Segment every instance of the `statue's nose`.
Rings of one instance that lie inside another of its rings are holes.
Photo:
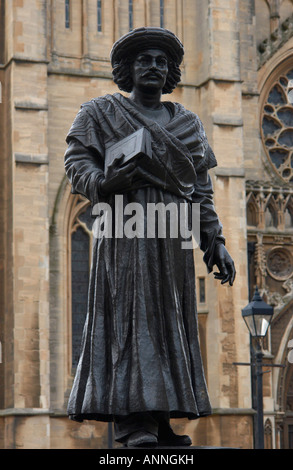
[[[151,61],[150,66],[151,69],[157,69],[157,62],[155,58],[154,57]]]

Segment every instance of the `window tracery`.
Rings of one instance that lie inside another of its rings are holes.
[[[291,101],[291,96],[290,92],[293,87],[293,68],[286,73],[282,74],[273,84],[268,92],[263,108],[261,128],[261,134],[266,154],[275,172],[287,183],[293,183],[293,107]]]
[[[267,183],[247,181],[247,198],[246,202],[247,212],[247,222],[248,238],[249,242],[254,244],[253,268],[250,273],[251,286],[257,285],[266,296],[266,301],[274,306],[275,312],[279,312],[293,297],[293,283],[291,283],[293,272],[293,252],[292,248],[293,232],[293,190],[292,186],[286,185],[278,186]],[[288,283],[290,279],[290,286]]]

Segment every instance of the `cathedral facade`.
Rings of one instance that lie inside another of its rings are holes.
[[[181,103],[200,117],[219,165],[211,171],[216,209],[223,224],[228,250],[235,261],[237,276],[233,287],[221,286],[207,273],[199,250],[195,249],[198,311],[201,348],[213,414],[195,421],[173,420],[174,428],[191,436],[194,445],[252,449],[255,445],[256,421],[255,382],[250,366],[238,366],[235,362],[249,363],[251,358],[251,341],[240,311],[251,301],[256,284],[266,302],[274,306],[274,317],[263,346],[264,358],[268,365],[263,386],[265,447],[274,449],[293,448],[293,364],[288,360],[293,331],[293,5],[291,0],[0,0],[0,219],[2,228],[0,238],[0,448],[83,449],[108,447],[112,429],[105,423],[92,422],[76,423],[67,419],[66,406],[78,359],[78,351],[85,314],[92,239],[92,222],[87,199],[72,194],[64,172],[65,137],[81,104],[93,98],[118,91],[112,79],[109,55],[113,42],[131,29],[142,26],[160,26],[172,30],[185,46],[181,82],[174,92],[163,99]]]

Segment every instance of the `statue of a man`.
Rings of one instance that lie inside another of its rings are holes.
[[[82,106],[67,136],[68,148],[65,155],[65,169],[72,186],[72,192],[81,194],[90,200],[93,208],[100,203],[107,203],[112,210],[112,236],[94,237],[87,315],[83,335],[80,358],[68,405],[68,415],[77,422],[89,419],[115,423],[115,440],[127,446],[182,446],[191,444],[190,436],[175,434],[170,425],[170,418],[186,418],[193,419],[212,414],[202,364],[197,327],[195,281],[193,249],[182,249],[182,236],[128,236],[120,231],[117,237],[116,225],[133,202],[146,211],[150,204],[164,203],[165,207],[171,203],[177,208],[200,203],[200,247],[209,273],[215,264],[219,271],[215,277],[232,285],[235,277],[234,263],[226,249],[221,224],[214,209],[212,185],[208,170],[217,164],[199,117],[179,104],[160,100],[163,93],[171,93],[180,80],[180,67],[184,52],[182,44],[174,34],[166,29],[147,27],[133,30],[118,40],[110,51],[114,81],[122,91],[130,93],[129,98],[117,93],[93,99]],[[151,145],[151,155],[127,160],[121,141],[143,128],[148,129]],[[119,157],[106,164],[107,149],[118,143]],[[117,194],[122,199],[122,206],[115,206]]]

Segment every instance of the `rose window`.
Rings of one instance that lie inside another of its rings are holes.
[[[261,132],[264,145],[267,156],[273,168],[284,181],[289,182],[293,182],[293,102],[292,98],[293,78],[293,68],[288,73],[281,75],[271,88],[268,94],[263,108]]]

